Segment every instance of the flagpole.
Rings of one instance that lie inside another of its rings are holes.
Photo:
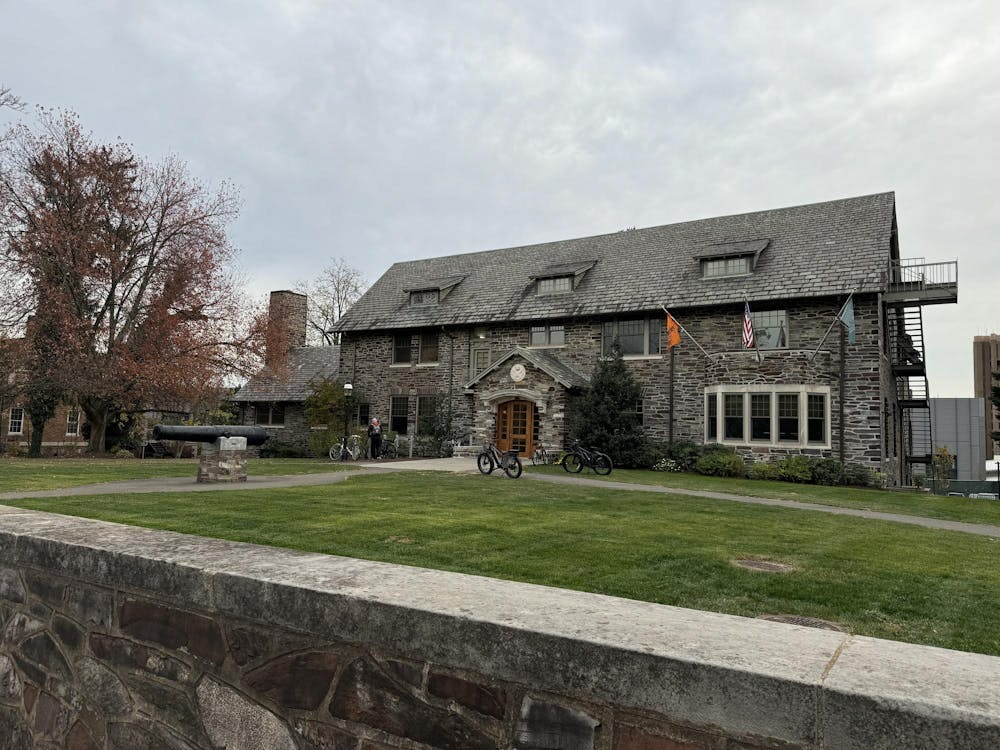
[[[661,309],[671,318],[677,323],[678,327],[699,349],[703,353],[706,358],[711,356],[684,327],[675,316],[670,313],[665,306],[661,305]]]
[[[827,338],[835,326],[841,321],[840,317],[843,313],[847,306],[854,296],[854,292],[852,291],[842,305],[833,321],[821,339],[818,345],[810,357],[810,361],[813,361]]]

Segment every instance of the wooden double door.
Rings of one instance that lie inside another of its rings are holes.
[[[503,402],[497,407],[496,422],[497,427],[496,444],[500,451],[517,450],[520,456],[531,456],[534,449],[535,415],[535,407],[532,402],[517,400]]]

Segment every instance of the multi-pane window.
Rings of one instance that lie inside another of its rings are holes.
[[[616,340],[623,356],[646,356],[659,354],[659,342],[660,322],[657,318],[608,321],[604,323],[602,333],[602,352],[605,357],[612,356],[613,348]]]
[[[830,446],[829,409],[829,394],[827,389],[814,386],[777,386],[773,389],[761,386],[715,386],[705,390],[705,441],[742,444],[765,444],[777,446]]]
[[[417,434],[428,435],[433,434],[439,399],[437,395],[417,396]]]
[[[410,332],[395,334],[393,338],[393,349],[392,364],[409,364],[411,360],[412,337]]]
[[[67,421],[66,436],[75,436],[79,435],[80,429],[80,409],[72,409],[67,412]]]
[[[785,310],[775,310],[773,311],[766,311],[750,312],[757,346],[760,350],[786,348],[788,344],[787,337],[787,316]],[[739,335],[742,336],[742,329]]]
[[[439,336],[437,332],[430,332],[428,333],[422,333],[420,337],[419,363],[437,363],[439,355]]]
[[[284,403],[278,402],[261,402],[256,405],[255,414],[255,420],[256,424],[271,426],[283,425],[285,420],[285,407]]]
[[[743,394],[739,393],[734,394],[730,393],[723,394],[724,402],[724,437],[728,440],[742,440],[744,436],[744,399]]]
[[[771,441],[771,393],[752,393],[750,397],[750,440],[755,441]]]
[[[472,371],[471,374],[474,377],[488,369],[491,361],[490,356],[490,349],[473,349],[471,356]]]
[[[709,278],[749,274],[750,270],[750,256],[741,256],[736,257],[702,260],[702,272],[704,278]]]
[[[778,403],[778,440],[799,442],[799,393],[778,393],[777,397]]]
[[[370,403],[359,403],[356,412],[356,422],[358,425],[365,426],[369,424],[371,418],[370,409]]]
[[[820,394],[809,394],[807,404],[807,420],[808,442],[813,443],[826,443],[826,400],[824,395]]]
[[[430,290],[410,291],[410,304],[416,306],[438,304],[441,292],[437,289]]]
[[[408,397],[404,396],[394,396],[390,398],[390,430],[399,434],[407,434],[408,430]]]
[[[565,330],[563,324],[544,324],[531,326],[529,330],[529,344],[532,346],[562,346],[565,342]]]
[[[551,278],[543,278],[538,280],[538,293],[542,294],[567,293],[572,291],[573,287],[573,280],[571,276],[562,276]]]
[[[23,433],[24,419],[24,409],[21,407],[13,407],[10,411],[8,429],[8,434],[15,435],[19,435]]]

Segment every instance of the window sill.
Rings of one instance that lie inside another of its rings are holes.
[[[430,362],[426,363],[419,363],[415,366],[418,368],[434,368],[439,366],[441,364],[438,362]]]
[[[622,358],[625,361],[657,360],[663,360],[663,355],[657,354],[655,355],[623,355]],[[611,359],[606,357],[605,359]]]
[[[253,426],[261,427],[267,429],[284,429],[286,425],[282,424],[269,424],[259,423]]]
[[[757,448],[794,449],[803,449],[832,450],[831,443],[814,443],[783,441],[774,441],[770,442],[760,441],[747,441],[732,439],[717,440],[707,439],[707,443],[724,445],[728,447]]]
[[[389,367],[396,369],[402,369],[411,367],[413,363],[390,363]]]
[[[563,349],[567,345],[563,344],[554,345],[552,344],[547,344],[543,345],[529,345],[524,348],[531,350],[558,349]]]

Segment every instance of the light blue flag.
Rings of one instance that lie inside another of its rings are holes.
[[[852,345],[856,344],[856,336],[855,319],[853,301],[853,295],[851,295],[844,305],[839,316],[841,323],[847,328],[848,334],[848,343]]]

